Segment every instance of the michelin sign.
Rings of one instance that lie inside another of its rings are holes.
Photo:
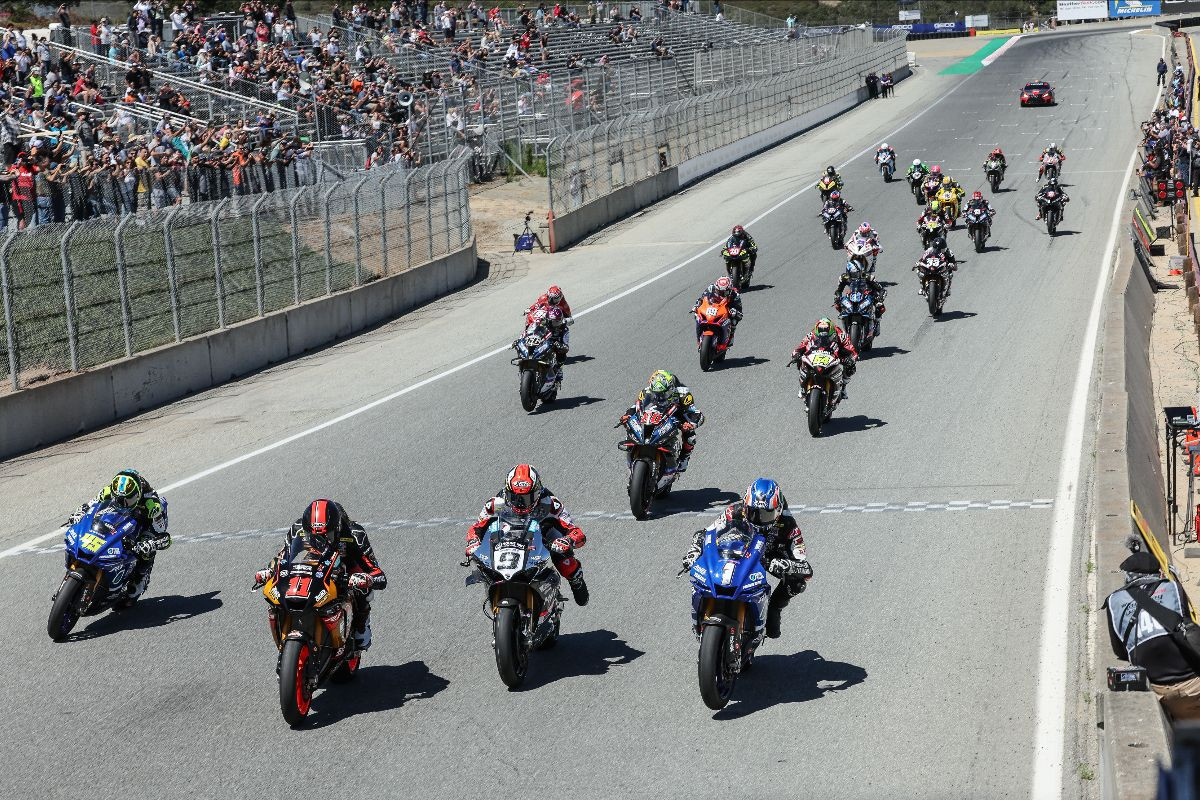
[[[1157,15],[1161,14],[1161,0],[1109,0],[1109,18],[1128,18]]]

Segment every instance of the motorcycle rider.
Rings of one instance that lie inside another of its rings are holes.
[[[139,523],[135,540],[129,548],[139,557],[125,584],[127,594],[113,605],[117,609],[125,609],[132,606],[148,587],[157,551],[169,548],[171,544],[165,503],[144,477],[134,469],[123,469],[105,486],[101,489],[93,500],[82,505],[80,510],[71,515],[67,522],[68,527],[75,524],[84,516],[100,506],[110,506],[130,512]]]
[[[277,573],[283,558],[287,556],[294,540],[299,539],[306,548],[322,553],[337,549],[348,572],[347,583],[352,592],[355,611],[355,622],[353,633],[358,649],[365,651],[371,646],[370,603],[374,590],[384,590],[387,586],[387,578],[378,563],[364,527],[349,518],[340,503],[326,499],[318,499],[311,502],[285,535],[284,545],[267,567],[256,572],[254,578],[254,588],[260,588]]]
[[[533,322],[533,315],[539,309],[548,310],[553,307],[559,309],[562,313],[565,326],[570,326],[574,321],[570,308],[560,287],[552,284],[545,293],[537,298],[534,304],[525,311],[527,325]],[[569,330],[565,327],[561,330],[561,340],[564,348],[563,352],[564,358],[569,349]]]
[[[914,174],[919,172],[923,175],[929,175],[929,166],[918,158],[913,160],[905,175],[906,180],[911,180]]]
[[[953,253],[949,248],[944,237],[939,236],[934,238],[930,245],[919,258],[918,263],[926,260],[935,256],[941,256],[945,258],[949,271],[946,278],[945,297],[950,297],[953,273],[957,271],[957,261]],[[921,275],[918,293],[922,297],[926,296],[925,277]],[[915,264],[913,270],[918,269]]]
[[[823,217],[826,211],[835,208],[841,211],[844,217],[848,217],[849,213],[853,212],[854,208],[846,202],[839,191],[833,191],[828,199],[825,203],[822,209],[822,213],[817,216]],[[828,222],[825,227],[828,228]]]
[[[730,236],[726,242],[725,248],[740,247],[744,252],[748,252],[750,257],[750,269],[753,271],[757,258],[757,246],[755,242],[742,225],[735,225]]]
[[[582,529],[573,523],[572,518],[561,501],[542,483],[539,473],[530,464],[519,464],[509,472],[501,493],[485,502],[478,519],[470,528],[467,534],[466,554],[469,558],[480,545],[484,534],[502,511],[507,510],[520,516],[530,516],[539,523],[544,544],[551,554],[551,559],[556,569],[569,584],[576,604],[586,606],[590,597],[581,565],[573,552],[586,544],[586,537]]]
[[[759,477],[747,489],[741,501],[726,508],[718,518],[706,528],[694,533],[691,547],[683,557],[683,570],[689,570],[702,551],[706,532],[711,531],[718,537],[729,530],[766,537],[766,545],[760,558],[767,571],[780,580],[770,596],[766,624],[766,637],[779,638],[782,611],[794,596],[804,591],[814,574],[807,557],[803,535],[790,511],[786,499],[775,480]]]
[[[1065,162],[1066,156],[1053,141],[1043,150],[1039,160],[1038,180],[1040,181],[1043,175],[1045,168],[1045,161],[1048,156],[1057,156],[1059,160],[1059,170],[1061,173],[1061,167]]]
[[[1001,148],[997,145],[989,154],[982,167],[986,170],[988,161],[995,159],[999,161],[1001,176],[1006,171],[1007,165],[1006,157]]]
[[[825,170],[821,178],[822,181],[832,181],[838,190],[842,189],[844,185],[842,178],[834,166],[830,165]]]
[[[873,274],[863,271],[846,269],[842,274],[835,290],[834,309],[841,309],[840,301],[842,294],[852,281],[860,279],[865,281],[875,299],[875,334],[879,334],[879,323],[886,310],[884,301],[886,297],[886,290],[879,282],[875,280]]]
[[[989,201],[984,198],[981,191],[975,191],[966,205],[966,210],[982,209],[988,214],[990,227],[990,219],[996,215],[996,211]]]
[[[733,284],[732,280],[727,276],[722,276],[708,286],[695,303],[692,310],[693,314],[697,311],[706,298],[712,303],[726,302],[731,320],[731,328],[729,334],[728,346],[732,347],[737,326],[744,315],[740,293]],[[696,321],[696,328],[697,339],[700,335],[700,322]]]
[[[812,330],[793,350],[792,358],[796,360],[816,350],[825,350],[838,358],[843,370],[840,392],[840,400],[848,399],[847,386],[850,379],[855,373],[858,354],[848,336],[843,330],[836,325],[826,316],[817,321]],[[801,379],[803,382],[803,365],[801,365]]]
[[[1057,199],[1061,199],[1061,218],[1065,220],[1065,206],[1069,201],[1069,197],[1062,189],[1057,178],[1051,177],[1038,191],[1035,196],[1035,201],[1038,207],[1038,212],[1035,219],[1039,220],[1043,219],[1048,201],[1046,195],[1051,192],[1057,193]]]
[[[877,150],[875,156],[875,162],[877,165],[882,163],[889,156],[894,166],[896,160],[896,151],[888,143],[884,142]]]
[[[682,386],[676,375],[664,370],[656,370],[650,377],[647,386],[640,391],[637,399],[620,418],[622,425],[642,410],[643,404],[651,402],[665,408],[673,398],[679,401],[675,405],[675,415],[683,432],[681,456],[677,469],[680,473],[685,472],[696,443],[696,429],[704,423],[705,418],[702,412],[694,405],[694,398],[687,386]]]
[[[942,218],[940,212],[940,203],[935,200],[927,204],[917,222],[918,231],[921,231],[927,223],[937,222],[942,224]]]
[[[874,249],[873,255],[877,256],[882,253],[878,232],[872,227],[869,221],[864,220],[856,230],[856,234],[870,242]]]

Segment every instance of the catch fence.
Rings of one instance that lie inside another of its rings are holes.
[[[469,154],[463,149],[448,160],[414,170],[385,167],[353,175],[341,182],[150,210],[136,215],[12,230],[0,245],[0,283],[4,337],[0,345],[0,384],[16,389],[58,374],[84,370],[401,272],[463,248],[473,236],[468,206]]]
[[[898,71],[906,62],[904,34],[897,34],[869,48],[839,50],[837,57],[812,66],[792,70],[775,77],[674,102],[649,111],[631,114],[557,139],[549,144],[547,160],[550,178],[550,208],[560,216],[596,199],[685,161],[809,112],[863,87],[866,74]]]

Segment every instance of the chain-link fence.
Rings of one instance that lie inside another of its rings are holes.
[[[650,111],[628,115],[555,140],[548,148],[550,204],[555,214],[564,214],[602,196],[692,158],[744,138],[801,115],[863,87],[866,74],[896,71],[906,63],[904,35],[897,35],[872,47],[848,51],[818,65],[791,71],[776,77],[675,102]]]
[[[83,370],[406,270],[457,250],[469,243],[472,233],[468,202],[469,154],[461,150],[449,160],[414,170],[384,166],[338,182],[151,210],[136,215],[11,230],[0,246],[0,283],[5,336],[0,345],[0,382],[15,389],[60,373]]]

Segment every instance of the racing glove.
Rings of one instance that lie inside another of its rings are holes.
[[[370,591],[373,585],[373,580],[369,574],[359,572],[351,574],[348,580],[348,584],[350,588],[364,595]]]
[[[152,553],[156,551],[155,540],[149,537],[140,539],[134,543],[131,549],[137,557],[144,559],[148,559]]]
[[[560,555],[565,555],[571,552],[574,544],[570,538],[565,536],[556,539],[551,542],[549,549],[554,553]]]
[[[253,589],[260,589],[270,579],[273,573],[271,569],[267,568],[255,572]]]

